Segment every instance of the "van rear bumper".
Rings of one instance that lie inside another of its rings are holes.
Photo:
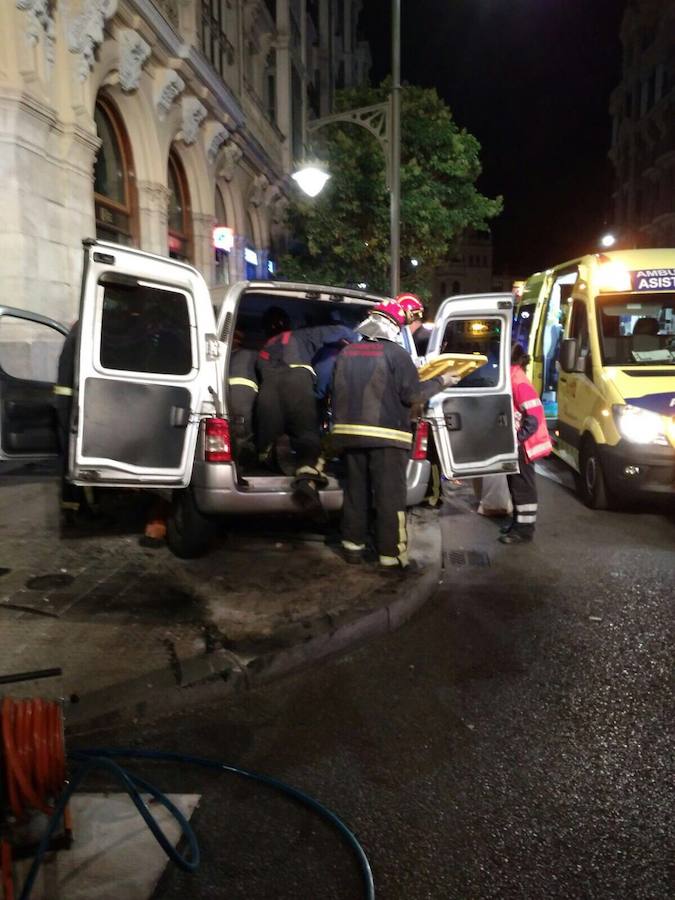
[[[675,494],[675,448],[655,445],[639,446],[623,440],[614,446],[599,445],[598,449],[606,482],[610,490],[620,496],[654,495]]]
[[[231,463],[211,464],[195,462],[191,484],[198,509],[206,515],[254,514],[300,512],[294,501],[291,486],[292,479],[281,475],[247,479],[248,485],[241,484],[237,480],[235,465]],[[430,464],[428,460],[409,460],[407,474],[407,506],[413,506],[421,503],[425,496],[430,475]],[[328,487],[320,492],[322,507],[328,512],[340,511],[344,499],[342,489],[336,479],[330,477]]]

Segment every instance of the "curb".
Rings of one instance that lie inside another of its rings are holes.
[[[396,630],[415,614],[433,595],[440,578],[442,562],[442,541],[438,513],[423,514],[414,518],[412,527],[414,554],[422,570],[415,580],[384,586],[377,590],[391,598],[385,605],[360,612],[358,607],[347,611],[334,621],[329,631],[278,650],[249,656],[221,649],[209,654],[182,660],[177,670],[168,666],[134,679],[84,695],[77,703],[70,703],[66,710],[67,734],[71,736],[109,729],[124,720],[132,719],[134,723],[175,712],[190,704],[202,705],[251,689],[305,668],[309,665],[346,651],[368,640]]]

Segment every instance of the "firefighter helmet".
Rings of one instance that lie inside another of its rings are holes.
[[[418,297],[411,293],[401,293],[396,298],[396,302],[400,305],[404,312],[406,317],[406,322],[409,326],[414,321],[418,319],[420,320],[424,318],[424,308],[422,303]]]
[[[387,300],[372,307],[370,311],[373,314],[380,315],[386,318],[400,328],[404,327],[407,321],[405,312],[399,303],[395,300]]]

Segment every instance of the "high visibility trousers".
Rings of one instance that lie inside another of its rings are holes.
[[[296,468],[316,467],[321,453],[320,435],[317,402],[314,393],[314,381],[312,373],[304,367],[293,368],[282,364],[264,364],[260,368],[262,378],[258,398],[256,414],[258,450],[265,455],[274,446],[278,438],[286,434],[296,455]]]
[[[524,534],[533,535],[535,528],[538,509],[535,469],[534,464],[529,462],[525,456],[522,446],[519,446],[519,473],[507,476],[508,483],[514,508],[513,513],[514,517],[513,524],[514,529]]]
[[[374,531],[375,545],[381,565],[407,565],[406,493],[407,489],[406,471],[409,454],[407,450],[391,447],[384,448],[350,449],[345,452],[346,474],[342,521],[342,532],[343,546],[356,550],[365,548],[369,527],[369,516],[372,510],[374,514]]]

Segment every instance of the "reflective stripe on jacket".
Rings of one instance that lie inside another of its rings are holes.
[[[412,444],[411,421],[411,408],[414,402],[427,400],[443,388],[437,378],[421,384],[415,366],[407,352],[399,345],[387,340],[372,341],[368,340],[350,345],[338,355],[334,372],[332,397],[333,425],[332,432],[340,448],[365,448],[393,446],[408,449]]]
[[[537,423],[535,432],[524,439],[522,444],[527,460],[531,462],[549,455],[552,451],[552,447],[541,401],[535,389],[520,366],[511,366],[511,377],[513,404],[516,418],[528,416],[534,417]]]

